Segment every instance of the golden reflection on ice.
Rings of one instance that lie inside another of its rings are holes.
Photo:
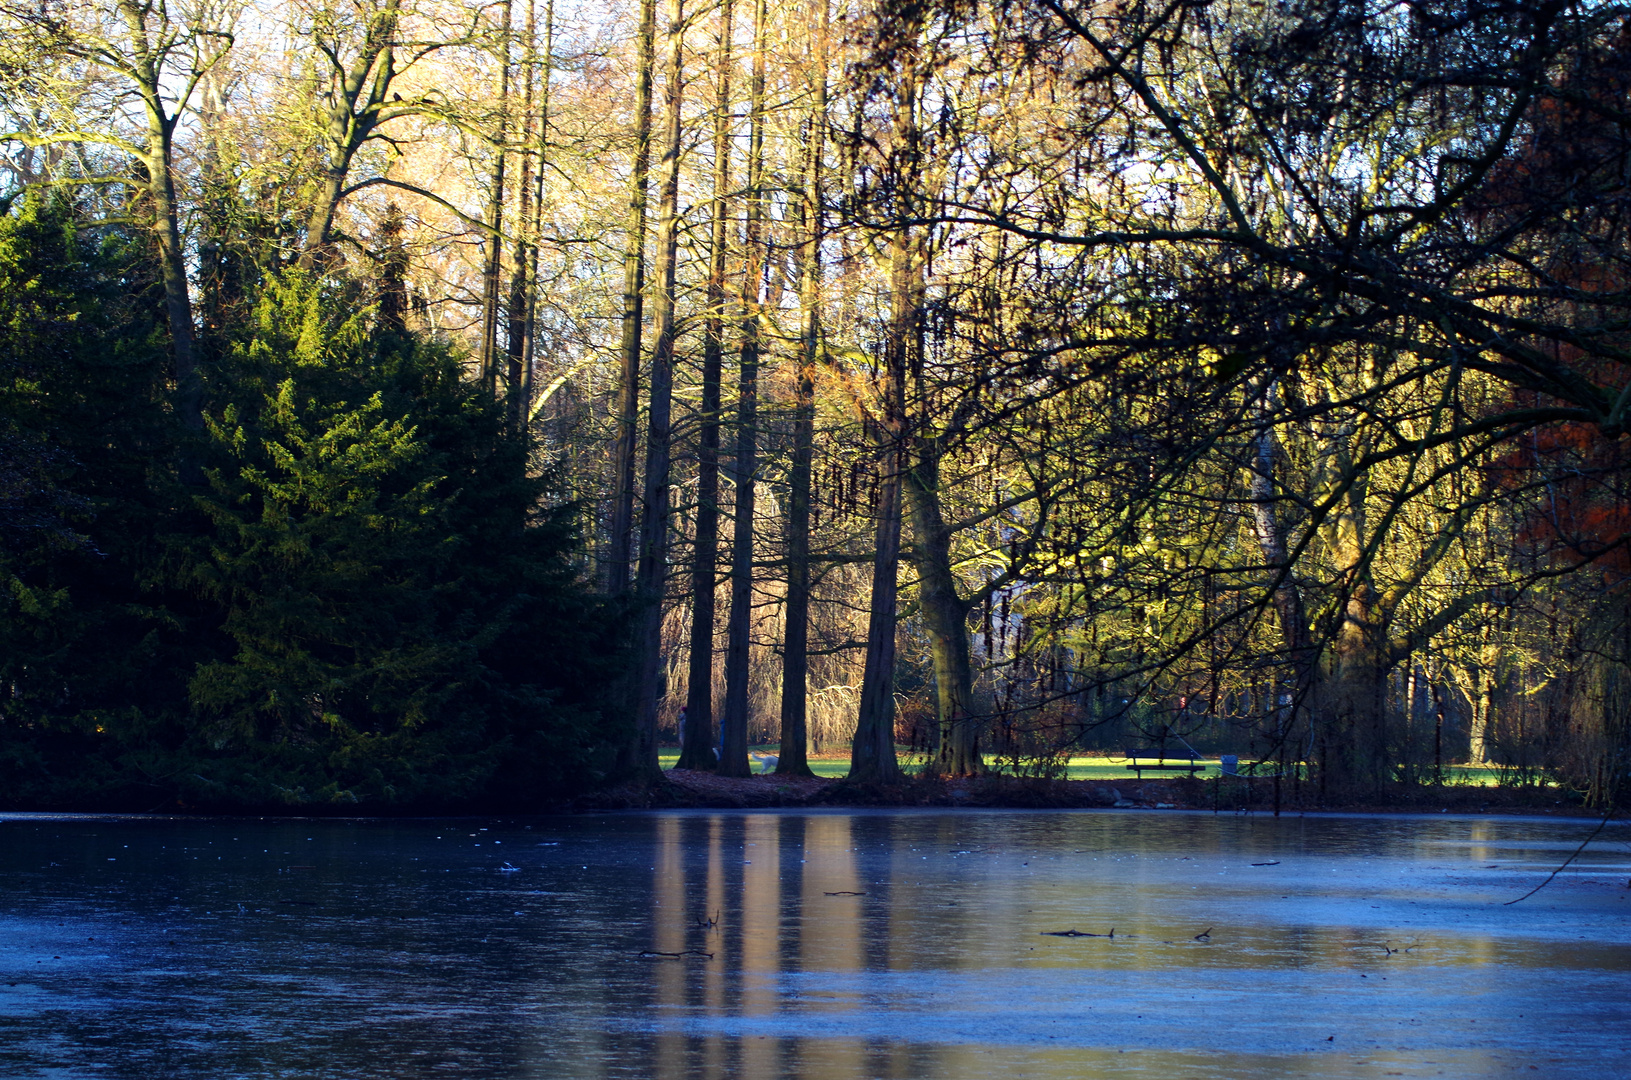
[[[995,826],[980,832],[955,815],[748,814],[666,815],[657,821],[652,949],[688,956],[651,962],[655,1018],[649,1074],[657,1078],[789,1078],[1025,1075],[1050,1080],[1084,1077],[1215,1073],[1219,1029],[1275,1049],[1232,1052],[1231,1060],[1254,1077],[1332,1076],[1355,1069],[1416,1076],[1412,1037],[1438,1003],[1425,975],[1460,971],[1475,989],[1516,961],[1512,943],[1493,935],[1411,931],[1408,920],[1433,900],[1420,875],[1439,872],[1444,847],[1394,840],[1394,855],[1362,836],[1336,856],[1305,860],[1289,842],[1291,823],[1260,830],[1262,847],[1243,844],[1212,820],[1176,818],[1080,828],[1080,838],[1049,834],[1052,818],[1028,837]],[[1453,1006],[1469,1009],[1454,1066],[1476,1072],[1503,1067],[1485,1056],[1479,990]],[[1456,871],[1462,875],[1512,841],[1482,822],[1465,833]],[[1371,1029],[1368,1044],[1335,1048],[1322,1024],[1356,1025]],[[924,1018],[943,1006],[958,1011],[948,1027],[923,1030]],[[1166,1015],[1153,1029],[1140,1013],[1151,1008]],[[1365,1017],[1396,1000],[1404,1012]],[[1281,1002],[1265,1015],[1259,1000],[1265,992]],[[1321,997],[1311,1014],[1285,1008]],[[1047,936],[1066,928],[1084,932],[1079,938]]]

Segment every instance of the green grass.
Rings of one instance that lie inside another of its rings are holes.
[[[1088,756],[1071,758],[1066,777],[1073,780],[1104,780],[1130,778],[1133,774],[1125,768],[1125,762],[1121,759]],[[847,775],[849,765],[848,758],[813,758],[809,764],[818,777],[840,778]],[[660,765],[665,770],[674,767],[678,757],[677,750],[664,749],[659,756]],[[897,749],[903,767],[912,772],[917,763],[913,756],[903,747]],[[750,747],[750,753],[775,754],[779,748],[774,745]],[[1147,776],[1176,775],[1148,772]],[[1215,763],[1209,771],[1216,774]]]
[[[1497,767],[1481,766],[1449,765],[1444,768],[1446,784],[1470,786],[1499,786],[1502,782],[1503,776],[1511,772]]]
[[[1103,756],[1071,757],[1065,777],[1071,780],[1101,780],[1134,779],[1123,758]],[[1445,783],[1467,786],[1498,786],[1503,772],[1499,768],[1452,765],[1445,768]],[[849,763],[847,757],[839,758],[819,758],[811,760],[810,765],[817,776],[828,778],[841,778],[847,775]],[[660,766],[665,770],[673,768],[677,761],[678,750],[666,748],[659,753]],[[903,765],[910,771],[914,762],[908,751],[903,747],[897,749]],[[751,753],[774,754],[779,749],[772,744],[750,747]],[[1206,778],[1219,775],[1218,765],[1213,760],[1204,773],[1195,774]],[[1145,771],[1146,778],[1181,776],[1181,773]]]
[[[848,757],[842,758],[827,758],[811,759],[810,764],[811,769],[818,777],[829,778],[841,778],[847,775],[849,767]],[[678,750],[665,748],[659,752],[659,766],[665,770],[671,769],[676,765],[678,758]],[[779,748],[775,745],[750,747],[750,752],[762,754],[776,754]],[[757,772],[757,764],[749,762]]]
[[[1120,757],[1086,755],[1071,758],[1067,766],[1065,778],[1072,780],[1130,780],[1138,778],[1134,771],[1127,767],[1127,759]],[[1168,778],[1184,776],[1184,772],[1144,769],[1143,778]],[[1203,777],[1220,775],[1218,763],[1214,760],[1201,762],[1206,766],[1205,770],[1194,775]]]

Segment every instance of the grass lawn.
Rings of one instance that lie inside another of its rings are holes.
[[[1119,757],[1097,756],[1071,757],[1067,770],[1067,778],[1073,780],[1099,780],[1134,779],[1134,775],[1126,766],[1125,760]],[[1493,767],[1456,766],[1446,766],[1446,783],[1473,786],[1497,786],[1502,771]],[[847,752],[840,755],[826,756],[809,760],[812,770],[819,777],[840,778],[848,774],[849,758]],[[678,758],[678,748],[663,748],[659,755],[660,766],[665,770],[673,768]],[[897,748],[903,767],[911,772],[915,763],[912,755],[903,748]],[[775,754],[779,750],[775,744],[750,747],[750,753]],[[1204,773],[1195,774],[1204,777],[1219,775],[1218,763],[1211,761]],[[1145,777],[1167,777],[1183,775],[1179,773],[1145,771]]]
[[[1132,774],[1126,769],[1124,760],[1105,757],[1073,757],[1068,768],[1068,779],[1077,780],[1085,779],[1102,780],[1131,778]],[[840,755],[810,759],[811,770],[821,777],[840,778],[848,774],[849,756],[845,753]],[[677,761],[678,750],[665,748],[660,752],[659,759],[662,769],[671,769]],[[905,771],[915,771],[917,759],[904,748],[896,748]],[[750,753],[775,754],[779,747],[772,745],[750,747]],[[1209,771],[1216,774],[1217,768],[1214,762]],[[1174,775],[1150,772],[1148,776]]]
[[[1111,764],[1111,759],[1103,757],[1072,758],[1068,779],[1110,779],[1129,775],[1121,763]],[[839,778],[848,775],[849,755],[846,751],[839,754],[810,758],[810,764],[813,772],[822,777]],[[665,747],[659,751],[659,764],[665,770],[673,768],[678,758],[678,749]],[[906,771],[914,771],[919,759],[904,747],[896,747],[900,762]],[[750,746],[750,753],[763,754],[776,754],[780,748],[775,744]]]
[[[812,770],[818,777],[831,778],[841,778],[847,775],[849,767],[849,757],[846,752],[842,757],[832,757],[812,758],[809,763]],[[678,759],[678,748],[661,748],[659,754],[659,764],[662,769],[667,770],[674,767]],[[767,754],[776,754],[779,748],[775,745],[750,747],[750,753]],[[750,765],[757,771],[758,765],[750,761]]]

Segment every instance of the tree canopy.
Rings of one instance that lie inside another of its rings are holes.
[[[1173,743],[1265,761],[1323,793],[1440,783],[1453,762],[1490,765],[1610,803],[1631,767],[1623,688],[1631,661],[1625,164],[1631,145],[1631,8],[1599,3],[1146,2],[811,0],[787,6],[649,0],[604,11],[517,0],[477,8],[433,0],[318,0],[289,7],[100,0],[76,6],[1,6],[0,531],[4,594],[0,763],[16,804],[532,805],[612,779],[659,783],[659,743],[679,740],[682,765],[746,775],[750,743],[780,741],[783,772],[808,772],[807,751],[848,746],[856,781],[894,783],[903,751],[930,773],[1057,772],[1071,752]]]

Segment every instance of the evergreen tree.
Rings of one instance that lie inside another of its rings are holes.
[[[617,624],[577,582],[573,507],[550,500],[550,478],[528,474],[524,443],[505,428],[500,406],[461,377],[458,357],[391,327],[374,334],[351,285],[299,272],[265,282],[247,326],[235,327],[210,390],[205,494],[187,492],[169,471],[181,425],[168,409],[162,325],[119,234],[89,253],[65,209],[33,202],[0,223],[0,536],[0,680],[0,789],[11,806],[195,807],[539,805],[594,781],[607,767],[598,755],[615,741],[595,697],[619,657]]]
[[[210,431],[215,453],[204,507],[210,529],[181,543],[183,582],[218,611],[231,653],[199,665],[189,684],[201,754],[210,759],[204,797],[255,802],[352,802],[448,805],[480,797],[525,803],[595,776],[595,750],[609,737],[582,680],[613,655],[611,623],[579,589],[569,557],[574,545],[570,508],[546,509],[549,479],[528,476],[522,442],[507,431],[501,407],[460,376],[455,356],[395,334],[376,342],[348,290],[298,272],[265,288],[251,327],[229,361],[232,394]]]

